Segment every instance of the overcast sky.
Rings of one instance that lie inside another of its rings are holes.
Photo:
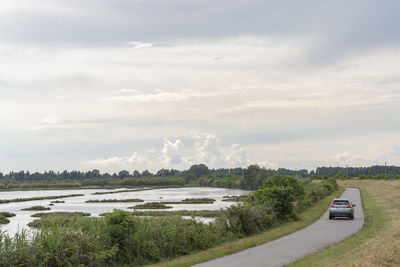
[[[254,163],[270,168],[313,169],[318,166],[365,166],[380,164],[400,165],[400,1],[321,1],[269,0],[221,1],[201,0],[1,0],[0,8],[0,171],[89,170],[94,168],[110,172],[122,170],[157,170],[163,168],[186,169],[194,164],[204,163],[210,167],[244,167]]]

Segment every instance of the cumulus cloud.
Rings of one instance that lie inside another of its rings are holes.
[[[241,167],[246,166],[248,165],[250,161],[247,159],[246,154],[246,150],[243,148],[238,144],[232,144],[230,148],[231,148],[231,151],[226,155],[225,159],[228,165],[232,167],[236,167],[241,166]]]
[[[192,135],[192,139],[194,143],[195,153],[193,157],[193,161],[197,163],[204,163],[209,165],[214,166],[218,164],[222,164],[222,152],[220,147],[220,143],[216,136],[212,134],[208,133],[194,132],[193,130]]]
[[[181,149],[183,146],[183,142],[182,144],[181,140],[177,140],[174,142],[171,141],[166,138],[164,138],[163,143],[164,141],[163,147],[161,150],[161,155],[160,160],[162,164],[169,167],[170,166],[176,165],[181,163],[182,161],[182,154]]]
[[[142,169],[149,168],[156,170],[156,168],[181,168],[185,169],[194,164],[198,164],[202,163],[212,168],[231,167],[244,167],[248,165],[250,161],[246,156],[246,150],[238,144],[233,144],[227,147],[221,146],[220,142],[216,135],[194,131],[191,132],[192,145],[185,147],[182,141],[179,139],[172,141],[167,138],[163,138],[163,147],[159,150],[153,149],[149,149],[145,155],[135,152],[131,156],[120,157],[100,158],[82,162],[85,164],[99,167],[120,166],[129,166]]]
[[[358,162],[364,159],[361,157],[357,155],[352,155],[348,152],[343,152],[332,156],[332,158],[341,163],[351,163]]]
[[[350,156],[349,152],[341,152],[343,153],[339,153],[331,157],[337,160],[344,161],[342,160],[346,160],[350,158]]]
[[[279,164],[273,162],[267,161],[263,161],[255,163],[261,167],[263,167],[269,169],[274,169],[278,168]]]
[[[92,165],[98,167],[109,167],[110,165],[123,166],[133,166],[148,167],[151,163],[151,159],[150,159],[144,155],[134,152],[132,155],[124,157],[99,158],[92,160],[82,162],[85,164]]]

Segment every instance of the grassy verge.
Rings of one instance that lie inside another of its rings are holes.
[[[289,266],[400,266],[400,225],[399,221],[400,217],[400,211],[398,207],[400,203],[399,195],[400,181],[364,181],[356,180],[341,182],[342,185],[348,186],[359,187],[361,190],[363,205],[366,217],[365,223],[362,229],[358,232],[335,245],[297,261]]]
[[[278,225],[276,225],[267,231],[253,236],[236,240],[211,249],[175,259],[174,260],[162,262],[151,266],[171,266],[178,267],[189,266],[217,258],[227,255],[252,247],[268,242],[302,229],[315,221],[322,216],[322,214],[326,211],[327,207],[332,200],[332,198],[341,195],[344,189],[339,189],[332,194],[326,197],[311,207],[299,214],[299,220],[293,221]]]

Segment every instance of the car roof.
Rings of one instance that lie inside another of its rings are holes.
[[[334,198],[333,201],[337,200],[342,201],[351,201],[349,199],[343,198]]]

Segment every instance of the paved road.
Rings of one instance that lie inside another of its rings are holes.
[[[342,219],[338,218],[333,220],[328,220],[328,211],[317,221],[309,226],[301,230],[273,241],[230,255],[221,258],[196,265],[194,266],[205,267],[225,266],[233,267],[235,266],[240,267],[244,266],[248,267],[263,266],[282,266],[290,263],[309,254],[313,253],[325,247],[336,243],[348,236],[358,231],[362,226],[364,222],[364,215],[362,207],[361,199],[359,190],[354,188],[347,188],[341,197],[350,199],[356,205],[355,210],[355,216],[354,220]]]

